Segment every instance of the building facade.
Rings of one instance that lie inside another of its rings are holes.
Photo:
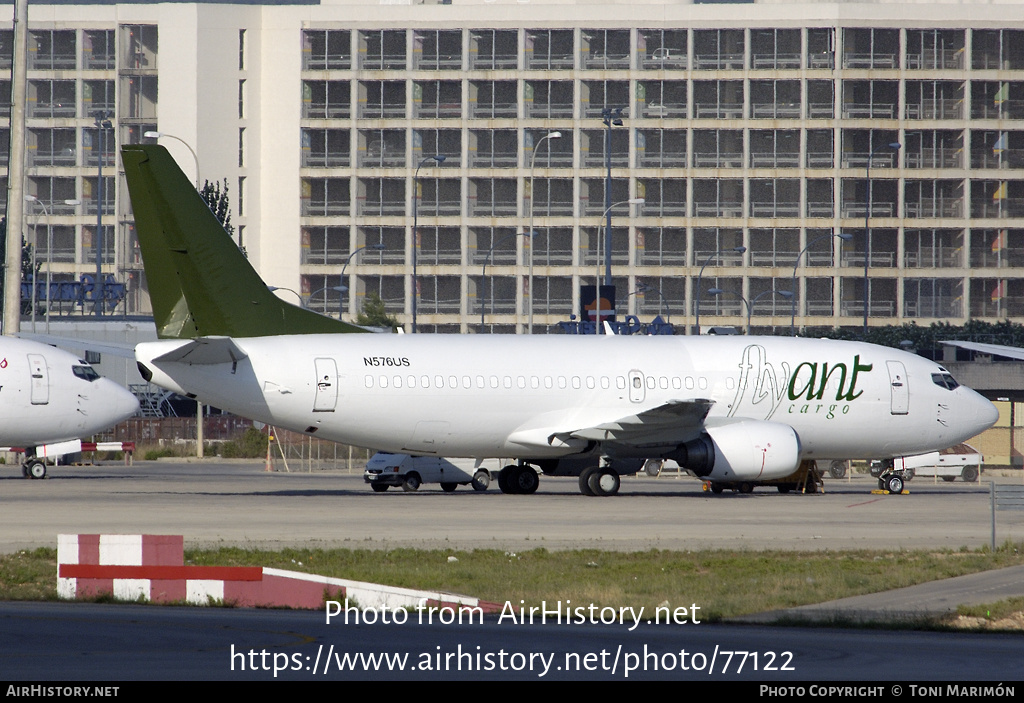
[[[699,303],[702,324],[772,327],[862,325],[866,303],[869,324],[1024,318],[1024,21],[1020,3],[900,4],[896,3],[602,4],[492,1],[433,5],[338,3],[275,5],[135,4],[31,6],[30,10],[28,137],[29,238],[59,278],[95,272],[98,171],[105,168],[104,267],[127,286],[126,313],[146,312],[148,301],[127,196],[112,147],[99,154],[100,128],[125,144],[160,137],[190,177],[227,184],[236,236],[267,283],[314,309],[352,319],[372,292],[408,327],[415,311],[419,331],[480,332],[546,331],[579,310],[579,288],[604,275],[606,212],[611,211],[610,250],[618,311],[691,326]],[[0,38],[0,81],[10,81],[10,16]]]

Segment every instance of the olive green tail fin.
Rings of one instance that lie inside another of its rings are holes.
[[[362,328],[333,319],[283,301],[270,291],[167,151],[159,145],[127,145],[122,148],[122,158],[158,334],[162,338],[189,339],[204,336],[248,337],[298,334],[367,332]]]

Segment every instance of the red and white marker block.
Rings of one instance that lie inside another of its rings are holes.
[[[184,602],[196,605],[224,603],[242,607],[284,607],[319,610],[327,600],[352,599],[364,608],[401,608],[422,606],[440,608],[478,608],[485,612],[500,612],[500,605],[469,597],[438,592],[407,589],[291,571],[258,567],[187,566],[183,562],[183,535],[112,535],[58,535],[58,596],[63,599],[94,598],[105,594],[126,601],[145,600],[159,603]]]

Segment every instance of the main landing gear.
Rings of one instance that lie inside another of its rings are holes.
[[[511,494],[530,494],[535,493],[539,485],[539,478],[535,470],[530,465],[510,465],[503,468],[498,475],[498,484],[502,493]]]
[[[601,466],[592,466],[582,471],[579,477],[579,485],[581,493],[588,496],[608,496],[615,495],[620,487],[620,477],[617,471],[609,467]]]

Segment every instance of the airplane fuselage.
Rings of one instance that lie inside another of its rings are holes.
[[[41,343],[9,337],[0,337],[0,445],[30,448],[90,436],[130,416],[138,410],[138,402],[127,390],[110,380],[102,377],[88,364],[70,353]]]
[[[714,401],[703,425],[710,428],[748,420],[791,426],[798,437],[801,458],[880,458],[921,453],[961,442],[990,426],[996,417],[993,405],[966,387],[949,388],[949,373],[932,361],[899,350],[853,342],[773,337],[470,336],[422,335],[300,335],[232,339],[245,356],[231,363],[163,361],[156,358],[189,342],[176,340],[143,344],[137,350],[138,361],[152,372],[153,382],[247,417],[337,441],[394,452],[461,457],[506,457],[541,459],[579,453],[586,442],[556,438],[557,434],[600,425],[675,401],[703,399]],[[636,456],[655,455],[666,443],[662,438],[634,451]]]

